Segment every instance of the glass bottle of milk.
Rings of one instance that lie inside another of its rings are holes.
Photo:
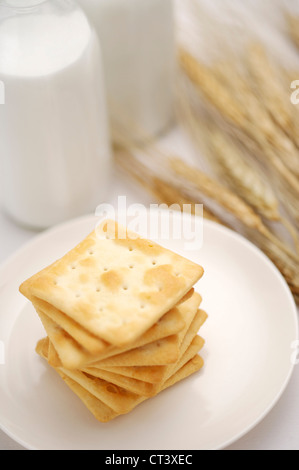
[[[139,130],[147,136],[159,135],[171,125],[173,120],[173,87],[175,67],[175,46],[174,7],[173,0],[77,0],[94,25],[99,36],[103,54],[104,72],[105,70],[109,107],[113,124],[117,123],[129,130]]]
[[[0,0],[0,80],[3,100],[0,104],[0,203],[8,214],[21,224],[34,228],[43,229],[69,219],[94,212],[98,204],[104,201],[109,182],[111,155],[106,99],[98,37],[82,9],[71,0]]]

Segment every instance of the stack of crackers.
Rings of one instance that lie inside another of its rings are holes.
[[[204,344],[204,340],[197,333],[207,318],[207,314],[199,308],[202,298],[193,288],[203,275],[203,268],[179,255],[120,226],[114,221],[106,220],[73,249],[60,259],[23,283],[19,291],[31,301],[45,329],[46,336],[37,343],[36,350],[57,372],[71,389],[99,421],[106,422],[131,411],[139,404],[201,369],[204,361],[198,354]]]

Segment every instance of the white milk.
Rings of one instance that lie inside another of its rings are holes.
[[[174,21],[173,0],[77,0],[94,24],[101,43],[109,105],[113,122],[117,121],[123,123],[127,126],[136,126],[147,134],[158,134],[165,130],[172,123],[173,115],[173,89],[175,62]]]
[[[39,6],[25,10],[2,9],[0,20],[0,79],[5,85],[5,105],[0,105],[0,161],[1,201],[6,211],[15,219],[26,226],[45,228],[68,219],[92,212],[105,198],[110,172],[110,147],[98,39],[81,9],[72,6],[72,1],[43,1]]]

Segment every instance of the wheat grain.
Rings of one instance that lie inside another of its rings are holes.
[[[270,231],[264,224],[260,216],[244,201],[232,191],[228,189],[196,168],[188,165],[183,161],[177,158],[172,158],[170,161],[171,166],[176,173],[178,177],[185,179],[185,184],[187,183],[191,184],[205,195],[215,201],[247,227],[255,229],[282,250],[289,256],[297,262],[299,262],[298,256]]]
[[[180,99],[180,119],[187,129],[195,146],[208,161],[211,167],[222,183],[224,183],[239,196],[240,196],[262,216],[271,221],[276,221],[281,223],[291,237],[297,252],[299,253],[299,239],[297,231],[291,222],[281,215],[280,210],[280,203],[270,185],[266,179],[261,177],[259,170],[253,166],[253,162],[249,165],[246,159],[246,152],[236,145],[235,141],[206,117],[201,118],[199,114],[196,115],[191,105],[190,99],[184,94],[184,99]]]
[[[232,81],[232,88],[239,91],[237,100],[221,81],[217,79],[214,73],[186,50],[181,50],[180,57],[180,63],[187,76],[194,84],[198,90],[229,124],[240,130],[258,145],[263,154],[273,166],[275,170],[280,172],[287,182],[299,196],[299,189],[298,180],[294,174],[299,174],[298,158],[297,151],[293,146],[291,141],[281,132],[279,132],[265,111],[244,80],[236,74],[231,73]]]
[[[231,99],[237,96],[239,105],[245,108],[247,112],[248,123],[246,128],[241,129],[252,139],[257,141],[262,148],[269,148],[278,153],[280,158],[289,171],[299,175],[299,154],[295,144],[297,130],[293,122],[293,116],[291,103],[289,97],[286,97],[279,84],[279,80],[275,77],[271,76],[272,71],[270,63],[267,64],[267,57],[265,54],[265,60],[258,55],[259,50],[257,46],[252,46],[250,50],[252,54],[244,54],[247,56],[251,74],[255,76],[256,82],[256,90],[249,82],[249,77],[245,74],[240,72],[240,67],[231,65],[213,66],[210,72],[221,78],[231,92]],[[280,124],[279,127],[276,125],[278,120]],[[259,54],[262,55],[262,49]]]
[[[156,177],[152,179],[152,184],[150,190],[159,202],[165,204],[169,207],[176,208],[177,205],[180,210],[184,210],[184,206],[188,205],[191,209],[191,215],[198,215],[196,209],[196,204],[198,204],[198,201],[192,199],[184,194],[181,190],[174,186],[168,183],[160,178]],[[220,219],[210,210],[204,206],[203,209],[203,216],[204,218],[218,223],[224,225]]]
[[[194,144],[200,151],[203,150],[203,154],[220,180],[241,197],[265,218],[276,221],[281,219],[279,211],[279,203],[272,189],[261,176],[258,169],[247,163],[246,159],[246,155],[242,154],[240,149],[235,142],[208,118],[201,118],[194,110],[191,103],[191,99],[181,90],[179,95],[185,94],[180,104],[180,118],[189,133]]]
[[[181,189],[181,182],[177,180],[175,185],[163,180],[161,177],[156,176],[156,172],[141,163],[136,155],[126,150],[117,153],[116,158],[117,163],[123,168],[154,196],[159,201],[173,207],[179,206],[181,209],[184,204],[202,203],[203,201],[197,192],[191,189],[192,197],[190,198],[184,194],[184,189]],[[261,248],[264,252],[270,258],[280,271],[288,283],[294,295],[299,294],[299,285],[298,266],[299,260],[290,256],[280,244],[277,244],[277,239],[262,230],[256,230],[256,220],[254,223],[246,224],[247,229],[245,231],[247,238]],[[222,215],[218,217],[205,206],[204,217],[226,226],[234,230],[239,231],[235,223],[227,223],[223,210],[219,213]],[[205,193],[211,194],[205,190]],[[188,191],[191,191],[189,186]],[[240,216],[239,210],[238,215]]]
[[[286,152],[286,147],[290,140],[279,134],[271,121],[252,93],[248,93],[249,85],[237,74],[231,73],[232,81],[227,75],[225,80],[217,79],[217,72],[213,73],[189,53],[184,50],[181,55],[186,76],[195,85],[200,96],[204,95],[207,104],[217,111],[217,119],[230,135],[245,148],[252,161],[258,164],[264,176],[271,181],[280,201],[284,203],[284,208],[294,224],[299,228],[299,213],[298,209],[299,189],[299,180],[296,174],[299,170],[299,166],[297,162],[297,150],[292,148],[292,152]],[[226,101],[216,99],[213,90],[216,86],[209,87],[211,77],[211,83],[217,83],[218,96],[222,94],[221,89]],[[239,105],[240,110],[247,108],[246,112],[239,113],[237,119],[231,119],[237,116],[236,112],[227,112],[231,107],[228,102],[232,103],[232,109],[236,110]],[[286,163],[286,159],[281,157],[288,153],[288,167]],[[226,102],[227,106],[218,105]],[[232,90],[238,90],[236,99],[236,94]],[[240,116],[242,117],[238,124]]]
[[[181,189],[152,173],[151,170],[140,162],[129,149],[115,150],[115,160],[118,166],[124,170],[148,191],[160,203],[165,204],[169,207],[176,209],[176,205],[181,210],[185,209],[183,205],[191,207],[191,214],[195,215],[197,214],[195,206],[199,201],[186,195]],[[203,207],[203,214],[204,218],[223,225],[226,225],[214,212],[206,207]]]
[[[200,63],[195,57],[185,50],[181,49],[179,54],[180,64],[182,68],[190,79],[198,88],[205,97],[228,121],[234,125],[239,126],[244,130],[247,126],[247,116],[245,110],[240,108],[231,98],[230,94],[215,77],[205,65]]]
[[[240,220],[248,227],[263,231],[263,224],[261,219],[250,206],[246,204],[243,200],[234,193],[196,168],[188,165],[178,158],[171,158],[171,166],[177,175],[182,177],[208,197],[214,200]]]
[[[247,232],[246,236],[266,254],[276,266],[279,270],[285,279],[294,295],[299,295],[299,285],[298,264],[292,259],[274,243],[270,240],[259,233],[255,232]]]
[[[214,208],[215,204],[226,210],[232,216],[247,227],[254,228],[266,236],[275,243],[291,256],[297,257],[290,249],[272,234],[264,224],[260,216],[256,213],[254,209],[232,191],[217,182],[217,181],[198,169],[187,165],[183,160],[167,155],[157,147],[151,139],[149,145],[139,144],[131,139],[126,135],[122,135],[120,131],[118,136],[119,146],[124,148],[141,151],[141,154],[145,155],[150,158],[151,168],[147,171],[155,175],[155,167],[158,175],[162,172],[168,173],[168,181],[181,190],[183,189],[187,195],[186,188],[193,186],[200,194],[201,201],[204,198],[210,199],[206,206]],[[142,168],[140,161],[131,154],[131,168],[134,173],[140,173],[147,170],[144,164]],[[132,158],[135,158],[134,167],[133,166]],[[170,170],[175,171],[173,176]]]
[[[253,79],[256,92],[258,96],[262,101],[274,121],[289,137],[294,137],[293,106],[292,108],[291,102],[282,83],[282,71],[278,66],[270,61],[269,57],[261,43],[254,43],[249,45],[248,49],[244,55],[246,59],[248,70],[250,75]]]
[[[270,220],[280,221],[279,204],[270,187],[265,183],[248,163],[240,156],[239,149],[222,134],[218,129],[214,128],[211,132],[211,148],[219,163],[218,166],[220,177],[227,181],[229,186],[246,201],[251,205],[262,215]]]
[[[290,35],[295,45],[299,48],[299,17],[291,15],[287,15],[287,21],[289,32]]]
[[[137,157],[128,147],[115,152],[117,164],[160,201],[172,206],[182,207],[183,204],[204,203],[204,216],[229,227],[236,231],[240,231],[237,223],[241,221],[249,239],[264,251],[280,270],[289,284],[295,296],[299,294],[299,279],[298,271],[299,259],[290,252],[262,223],[259,217],[245,204],[236,196],[231,193],[223,190],[222,186],[215,182],[206,175],[183,162],[178,159],[170,159],[171,167],[176,169],[176,176],[172,178],[169,172],[162,172],[165,176],[161,178],[160,164],[163,168],[165,163],[159,158],[159,166],[143,164],[140,160],[140,153]],[[218,217],[216,211],[211,211],[209,205],[203,202],[206,196],[219,203],[221,210]],[[234,214],[236,218],[228,222],[224,209],[228,210],[229,213]],[[156,151],[147,148],[146,157],[150,153]],[[159,152],[159,157],[165,156],[163,152]]]

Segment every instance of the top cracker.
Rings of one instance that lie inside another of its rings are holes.
[[[63,312],[91,333],[116,346],[121,347],[133,342],[153,325],[181,299],[203,275],[202,267],[149,240],[143,238],[110,220],[106,220],[79,244],[62,258],[24,282],[20,287],[20,292],[31,300],[35,298],[42,299]]]

